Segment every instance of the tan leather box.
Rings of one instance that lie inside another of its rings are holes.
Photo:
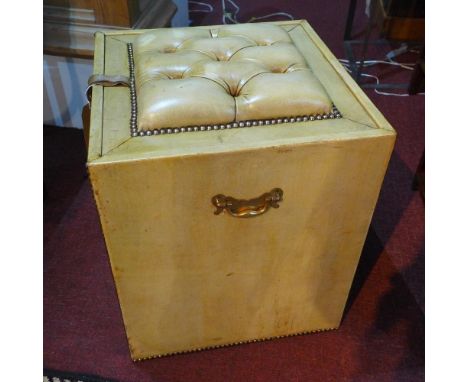
[[[88,165],[132,356],[134,360],[303,333],[338,328],[395,139],[394,130],[337,61],[306,21],[285,22],[173,29],[123,31],[97,35],[92,92]]]

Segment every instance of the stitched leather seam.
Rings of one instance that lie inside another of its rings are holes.
[[[157,80],[156,77],[156,75],[161,75],[165,76],[167,80],[171,80],[172,78],[165,74],[160,72],[155,73],[155,75],[147,75],[150,76],[142,81],[141,79],[138,79],[138,89],[141,89],[147,82]],[[163,80],[162,78],[161,80]]]
[[[230,61],[232,57],[233,57],[240,51],[247,48],[250,48],[255,47],[260,45],[255,44],[255,45],[243,47],[239,49],[235,52],[229,57],[229,59]]]
[[[238,89],[237,94],[238,96],[242,90],[249,81],[251,81],[251,80],[259,75],[264,74],[271,74],[271,72],[270,71],[266,71],[264,72],[258,73],[252,76]]]
[[[231,34],[233,35],[224,36],[218,37],[220,36],[214,37],[216,38],[223,39],[221,38],[235,37],[239,37],[249,41],[253,43],[254,46],[258,46],[258,43],[254,40],[247,36],[240,34]]]
[[[213,82],[222,88],[223,88],[223,90],[227,91],[227,89],[215,80],[207,77],[205,77],[201,75],[193,75],[195,76],[187,77],[188,78],[194,77],[201,78],[202,78]],[[228,87],[229,90],[229,86],[226,84]]]

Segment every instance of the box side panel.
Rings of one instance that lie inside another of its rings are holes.
[[[330,142],[211,155],[202,155],[96,165],[89,167],[128,336],[132,357],[139,358],[237,342],[338,327],[394,141],[393,135],[365,139]],[[250,219],[235,218],[226,214],[214,215],[211,197],[220,193],[242,199],[254,198],[276,187],[284,189],[284,199],[279,208]]]

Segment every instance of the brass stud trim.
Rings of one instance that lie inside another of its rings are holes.
[[[245,344],[252,343],[261,342],[284,338],[310,334],[324,332],[339,329],[336,327],[334,328],[328,328],[305,331],[295,333],[276,336],[254,339],[239,341],[231,343],[225,344],[221,344],[204,347],[181,351],[172,352],[160,354],[153,355],[145,357],[137,358],[132,358],[133,362],[138,362],[151,359],[167,357],[167,356],[185,354],[202,351],[215,349]]]
[[[137,130],[137,103],[135,83],[134,68],[133,50],[133,46],[131,43],[127,43],[128,61],[129,68],[130,88],[130,101],[131,105],[130,124],[130,131],[131,137],[143,136],[147,133],[140,134]],[[149,135],[153,134],[155,133],[150,131],[146,134]]]

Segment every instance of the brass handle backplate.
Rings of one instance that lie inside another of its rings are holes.
[[[279,204],[277,204],[283,200],[283,191],[279,188],[275,188],[269,192],[265,193],[258,197],[248,200],[240,200],[230,196],[226,196],[222,194],[215,195],[212,199],[212,204],[217,208],[214,214],[217,215],[225,210],[232,216],[245,218],[258,216],[263,214],[268,211],[270,207],[279,208]]]

